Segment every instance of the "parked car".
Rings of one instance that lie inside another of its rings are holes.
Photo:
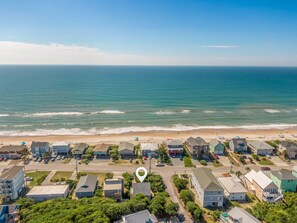
[[[269,171],[272,170],[268,167],[261,167],[261,170],[265,171]]]
[[[61,155],[58,155],[57,158],[57,160],[61,160]]]
[[[180,160],[181,161],[183,161],[183,157],[181,155]]]
[[[132,157],[129,161],[131,164],[133,161]]]
[[[26,177],[26,179],[25,177],[26,181],[32,181],[34,179],[31,177]]]
[[[142,158],[145,160],[147,160],[147,157],[145,156]]]
[[[54,156],[51,160],[53,163],[55,161],[55,157]]]
[[[66,157],[67,156],[62,156],[61,158],[63,161]]]
[[[38,162],[41,162],[43,160],[42,157],[39,157],[38,160]]]
[[[2,156],[0,159],[1,163],[3,160]]]
[[[219,159],[219,158],[218,154],[215,154],[213,155],[215,159]]]
[[[39,158],[40,157],[35,157],[34,160],[34,162],[37,162]]]
[[[165,164],[161,162],[156,162],[156,166],[158,167],[162,167],[166,165]]]
[[[6,157],[4,157],[4,161],[7,161],[9,159]]]

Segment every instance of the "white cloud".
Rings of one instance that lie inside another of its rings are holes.
[[[190,65],[221,66],[286,66],[297,66],[296,57],[289,57],[285,55],[277,56],[270,55],[265,57],[260,57],[256,55],[252,56],[238,56],[234,57],[228,56],[206,55],[184,56],[162,56],[138,55],[119,53],[113,53],[105,52],[97,48],[74,45],[52,44],[38,44],[10,41],[0,41],[0,64],[43,64],[48,65],[52,64],[63,65],[179,65],[183,66]],[[206,47],[231,48],[237,46],[203,46]]]
[[[222,49],[233,48],[240,48],[240,46],[236,45],[204,45],[206,46],[201,46],[199,47],[206,48],[218,48]]]

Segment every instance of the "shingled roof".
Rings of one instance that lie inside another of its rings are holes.
[[[76,192],[81,192],[79,193],[86,192],[94,192],[96,190],[97,180],[97,176],[93,175],[88,175],[84,176],[81,176],[76,188]]]
[[[193,168],[193,173],[196,178],[198,181],[202,189],[206,191],[223,190],[223,188],[220,184],[217,179],[212,173],[210,169],[206,168],[195,168],[194,170]]]

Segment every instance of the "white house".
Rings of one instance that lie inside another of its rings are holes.
[[[246,193],[247,191],[243,185],[242,186],[240,179],[236,176],[234,175],[230,177],[222,177],[218,178],[218,180],[224,188],[225,190],[225,196],[232,201],[244,201],[246,197]]]
[[[142,156],[150,156],[154,157],[157,156],[158,152],[158,144],[156,143],[141,143],[141,148]]]
[[[69,154],[70,148],[70,144],[65,142],[57,142],[53,144],[52,147],[53,152],[57,155],[63,155],[67,156]]]
[[[206,168],[194,168],[193,171],[191,179],[191,183],[192,185],[195,189],[198,195],[199,199],[203,206],[204,207],[223,207],[224,190],[222,186],[220,184],[217,179],[212,173],[210,169]]]
[[[7,169],[4,169],[0,176],[0,196],[2,196],[7,200],[14,200],[18,198],[19,194],[23,189],[25,185],[24,176],[24,166],[16,166],[16,165],[12,167]]]
[[[256,195],[259,199],[270,203],[274,203],[282,199],[282,194],[278,187],[274,184],[272,180],[261,171],[257,172],[254,170],[252,170],[246,174],[244,178],[244,182],[247,189]]]

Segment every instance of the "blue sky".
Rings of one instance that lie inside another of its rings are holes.
[[[40,53],[40,55],[54,54],[42,51],[43,46],[51,47],[53,43],[63,46],[63,50],[59,49],[50,49],[61,55],[71,46],[81,47],[74,52],[85,49],[98,51],[96,55],[90,55],[90,61],[96,64],[96,59],[106,63],[116,55],[117,64],[132,64],[135,59],[137,65],[148,61],[152,64],[159,64],[177,65],[181,64],[206,65],[264,65],[297,66],[297,1],[281,0],[254,0],[155,0],[58,0],[44,1],[32,0],[26,1],[18,0],[0,1],[0,51],[0,60],[9,63],[22,63],[20,54]],[[52,58],[48,55],[41,61],[35,58],[23,62],[38,63],[59,63],[58,57]],[[63,61],[63,63],[90,63],[83,59],[77,58],[73,61]],[[7,55],[7,48],[17,55]],[[26,46],[26,51],[18,49],[26,44],[31,44]],[[102,59],[107,53],[109,60]],[[29,47],[35,47],[33,51],[29,51]]]

